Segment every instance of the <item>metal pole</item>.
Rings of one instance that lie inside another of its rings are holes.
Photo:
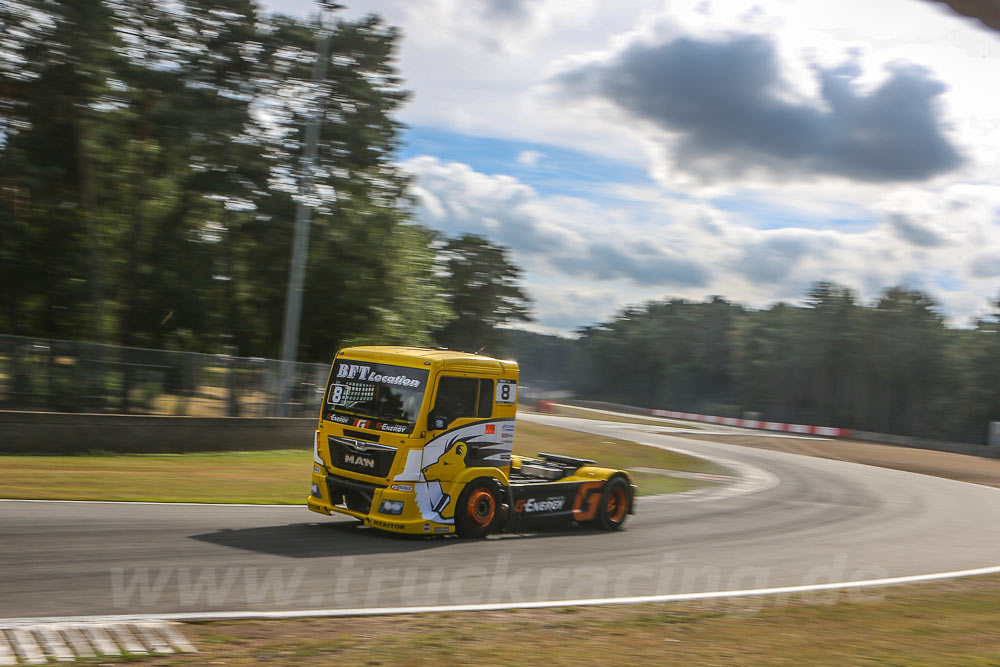
[[[303,286],[308,252],[312,205],[308,202],[314,195],[314,168],[320,127],[322,119],[322,94],[312,108],[306,125],[305,144],[300,166],[301,174],[289,274],[282,341],[281,366],[278,409],[280,417],[288,416],[288,407],[299,338],[302,303],[304,290]],[[316,58],[311,79],[318,89],[325,80],[329,57],[330,33],[324,26],[323,15],[328,8],[321,4],[316,49]]]

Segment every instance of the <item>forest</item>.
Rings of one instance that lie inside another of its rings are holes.
[[[400,34],[373,15],[355,21],[304,19],[264,13],[251,0],[111,0],[88,2],[10,0],[0,7],[0,333],[151,348],[274,358],[279,354],[296,205],[301,201],[312,212],[298,360],[326,362],[338,346],[365,341],[406,344],[453,344],[462,339],[487,351],[497,344],[492,325],[530,318],[530,302],[518,285],[520,273],[503,249],[473,235],[450,239],[411,221],[410,177],[395,164],[402,128],[394,115],[407,98],[394,62]],[[315,161],[304,161],[305,127],[315,113],[319,130]],[[318,43],[326,36],[329,53],[323,78],[315,77]]]
[[[1000,396],[996,376],[1000,366],[1000,299],[993,304],[993,315],[979,319],[972,328],[949,328],[930,295],[900,286],[887,289],[872,303],[863,303],[849,287],[818,281],[799,304],[778,303],[757,311],[717,296],[703,302],[669,299],[627,309],[610,321],[582,328],[574,340],[519,331],[510,337],[510,353],[521,362],[523,383],[541,389],[567,389],[582,398],[648,407],[735,417],[751,411],[764,419],[976,443],[986,443],[989,421],[1000,421]]]

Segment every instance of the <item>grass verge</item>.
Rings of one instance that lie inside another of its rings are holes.
[[[311,453],[307,450],[273,450],[248,452],[219,452],[176,454],[99,454],[80,456],[0,456],[0,497],[31,499],[94,500],[284,504],[303,504],[307,494],[311,475]],[[635,444],[526,422],[518,422],[514,452],[532,456],[544,451],[597,460],[602,465],[619,468],[641,466],[699,472],[716,472],[719,467],[707,461]],[[704,482],[654,475],[637,475],[641,495],[683,491],[703,486]]]
[[[139,664],[202,664],[250,665],[401,664],[577,665],[584,663],[735,665],[1000,665],[1000,577],[992,576],[887,588],[816,593],[782,599],[771,597],[627,606],[278,621],[220,622],[186,625],[183,630],[201,651],[198,655],[144,659]]]
[[[581,418],[613,422],[638,424],[689,429],[698,429],[702,427],[690,423],[678,422],[657,418],[645,418],[640,415],[629,415],[600,412],[588,409],[566,406],[561,404],[556,407],[556,414]]]

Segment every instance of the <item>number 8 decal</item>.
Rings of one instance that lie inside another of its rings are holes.
[[[331,387],[328,403],[335,405],[342,405],[345,401],[345,385],[336,384],[331,386]]]
[[[516,382],[509,380],[499,380],[497,385],[496,398],[496,403],[514,403],[516,400]]]

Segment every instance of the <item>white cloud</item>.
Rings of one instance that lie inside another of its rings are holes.
[[[403,166],[417,177],[418,220],[450,235],[476,232],[511,248],[514,260],[526,270],[525,285],[536,302],[539,331],[565,331],[606,319],[623,306],[666,297],[700,299],[715,293],[756,308],[778,301],[799,301],[811,282],[830,279],[855,288],[865,300],[873,300],[881,289],[902,283],[930,291],[956,323],[963,325],[974,315],[983,311],[999,286],[1000,238],[991,200],[999,194],[995,188],[944,190],[935,195],[936,206],[928,207],[924,198],[895,197],[873,202],[870,208],[879,221],[865,229],[801,228],[758,229],[735,213],[718,210],[709,201],[686,197],[678,198],[622,186],[614,190],[634,195],[620,207],[566,196],[545,196],[513,177],[482,174],[465,165],[422,155]],[[966,217],[961,225],[953,225],[954,207],[960,203]],[[993,230],[993,242],[980,243]]]
[[[543,153],[533,150],[524,150],[518,153],[517,160],[519,164],[532,168],[538,166],[541,161],[546,157]]]

